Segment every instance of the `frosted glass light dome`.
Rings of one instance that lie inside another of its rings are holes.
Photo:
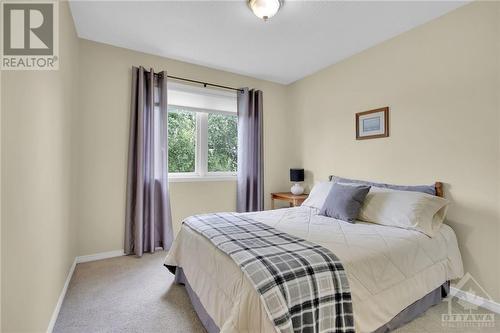
[[[274,16],[279,10],[281,6],[281,0],[248,0],[248,4],[250,8],[256,16],[264,20],[265,21]]]

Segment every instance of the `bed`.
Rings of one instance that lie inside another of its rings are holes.
[[[241,214],[243,216],[320,245],[334,253],[341,261],[347,274],[351,291],[356,332],[384,332],[396,328],[440,301],[448,282],[463,275],[463,266],[455,234],[447,224],[441,225],[438,234],[432,238],[416,231],[358,221],[354,224],[318,215],[318,208],[302,206],[259,212]],[[166,267],[176,267],[176,282],[185,284],[193,304],[204,325],[210,333],[221,332],[276,332],[275,327],[268,317],[258,293],[232,259],[215,247],[205,238],[184,224],[165,260]]]

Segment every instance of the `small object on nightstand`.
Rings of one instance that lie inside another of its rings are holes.
[[[291,194],[292,193],[295,195],[300,195],[304,193],[304,188],[298,183],[304,181],[304,169],[301,169],[293,168],[291,169],[290,170],[290,181],[296,183],[292,186],[291,190]]]
[[[295,195],[293,193],[287,192],[280,192],[276,193],[271,193],[271,198],[272,200],[271,205],[271,209],[275,209],[275,200],[277,200],[284,201],[289,203],[290,207],[294,207],[299,206],[303,203],[302,202],[306,200],[308,196],[308,194]]]

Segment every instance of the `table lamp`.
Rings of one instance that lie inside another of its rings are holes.
[[[290,169],[290,181],[295,183],[294,184],[291,188],[291,193],[295,195],[300,195],[304,193],[304,188],[300,185],[302,184],[299,183],[304,181],[304,169],[303,169],[294,168]]]

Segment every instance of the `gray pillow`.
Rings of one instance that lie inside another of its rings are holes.
[[[346,183],[367,185],[375,187],[385,188],[390,189],[404,191],[411,191],[425,193],[432,195],[436,195],[435,185],[397,185],[371,182],[367,181],[352,179],[344,178],[332,175],[328,178],[335,183]]]
[[[321,209],[319,214],[348,222],[353,223],[357,218],[366,196],[370,190],[370,186],[364,185],[351,185],[334,183]]]

